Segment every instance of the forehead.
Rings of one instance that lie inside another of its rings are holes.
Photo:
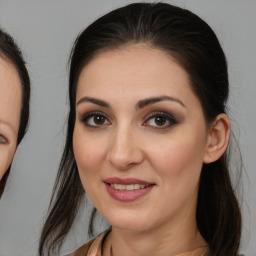
[[[184,90],[195,96],[192,91],[187,72],[177,63],[177,61],[165,52],[161,50],[142,44],[138,44],[104,51],[96,55],[82,70],[78,80],[77,97],[82,94],[90,93],[90,96],[99,96],[99,92],[103,97],[112,93],[110,92],[115,92],[115,97],[118,93],[120,97],[126,96],[130,93],[139,97],[141,92],[143,97],[151,97],[152,95],[159,94],[173,93],[183,98]]]
[[[106,84],[111,80],[112,85],[115,79],[116,84],[122,81],[123,84],[126,80],[130,84],[141,82],[141,86],[149,82],[154,77],[156,79],[164,78],[163,74],[167,74],[170,70],[174,70],[180,76],[173,77],[173,80],[177,80],[182,77],[185,83],[188,79],[187,73],[168,55],[162,51],[142,44],[126,46],[120,48],[108,50],[99,53],[85,66],[80,75],[78,83],[82,80],[84,82],[88,81],[99,82],[104,79]]]
[[[0,57],[0,114],[0,122],[7,123],[16,134],[18,131],[20,119],[22,92],[20,80],[18,73],[14,66],[7,60]]]

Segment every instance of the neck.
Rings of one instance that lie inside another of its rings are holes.
[[[207,245],[205,241],[198,230],[195,222],[191,223],[184,222],[174,226],[170,227],[167,223],[163,225],[153,229],[148,229],[144,231],[131,231],[117,228],[113,227],[111,232],[107,238],[104,244],[104,256],[126,256],[135,255],[146,256],[150,255],[159,256],[172,256],[180,254]],[[169,226],[168,228],[165,227]]]

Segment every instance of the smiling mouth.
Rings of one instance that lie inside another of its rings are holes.
[[[144,185],[140,184],[130,184],[126,185],[122,184],[109,183],[107,184],[117,190],[124,191],[130,191],[142,189],[149,187],[149,186]]]
[[[151,192],[153,188],[156,184],[151,183],[137,179],[131,178],[123,179],[115,177],[114,177],[103,180],[105,184],[106,188],[106,189],[110,196],[116,200],[124,202],[129,202],[134,201],[146,195]]]

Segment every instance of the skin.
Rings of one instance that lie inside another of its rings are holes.
[[[187,74],[183,68],[163,51],[141,44],[100,52],[83,68],[78,81],[76,100],[76,119],[73,137],[73,145],[74,153],[82,183],[88,195],[97,209],[112,226],[112,230],[104,245],[104,255],[174,255],[195,249],[207,245],[198,230],[196,222],[196,208],[200,174],[203,163],[212,161],[222,154],[219,149],[225,150],[227,144],[226,135],[221,137],[219,130],[228,133],[229,127],[228,119],[223,115],[216,119],[213,126],[206,124],[201,104],[197,97],[192,91]],[[104,180],[109,177],[134,178],[146,181],[155,184],[149,193],[134,201],[128,202],[123,202],[113,199],[107,192]],[[138,102],[149,98],[162,96],[172,98],[166,99],[139,107]],[[84,96],[105,101],[110,107],[100,106],[94,102],[84,100]],[[88,118],[83,117],[93,111],[99,112],[102,118],[103,123],[96,122],[93,115]],[[155,115],[164,112],[171,116],[171,121],[162,118],[159,126]],[[220,145],[220,138],[224,138],[225,142]]]
[[[6,172],[12,161],[16,150],[17,144],[17,138],[20,120],[21,104],[21,96],[22,98],[21,86],[19,76],[16,70],[12,64],[7,60],[0,57],[0,114],[0,178],[1,180],[5,172]]]

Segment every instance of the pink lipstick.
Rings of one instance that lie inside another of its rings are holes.
[[[111,197],[119,201],[128,202],[134,201],[143,196],[149,193],[151,190],[155,185],[154,183],[150,183],[142,180],[131,178],[123,179],[115,177],[111,177],[104,180],[104,181],[107,191]]]

